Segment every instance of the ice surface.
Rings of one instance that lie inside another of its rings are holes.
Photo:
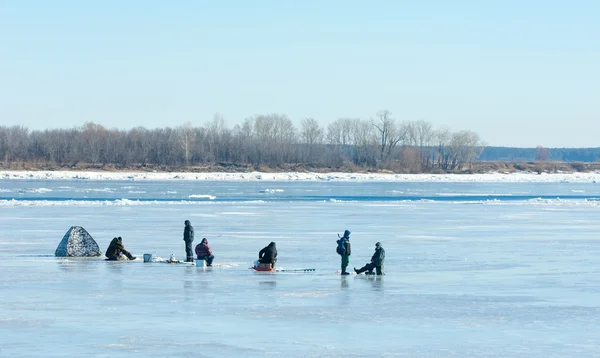
[[[199,357],[378,357],[600,357],[600,264],[598,188],[595,183],[455,183],[281,182],[265,187],[261,182],[155,181],[133,182],[27,180],[0,180],[0,195],[5,200],[0,209],[0,357],[140,356]],[[55,248],[70,225],[81,225],[89,231],[104,252],[113,236],[122,236],[125,247],[138,257],[150,252],[156,257],[184,259],[183,222],[188,218],[196,229],[196,243],[207,237],[220,267],[208,269],[189,265],[52,257]],[[367,263],[377,241],[381,241],[386,251],[386,277],[338,276],[340,258],[335,253],[335,240],[344,229],[351,229],[352,254],[349,268]],[[277,242],[280,269],[315,268],[315,273],[258,273],[248,269],[260,249],[272,241]],[[215,200],[189,201],[190,194],[215,195]],[[21,188],[46,188],[50,190],[20,193]],[[267,194],[260,189],[282,189]]]

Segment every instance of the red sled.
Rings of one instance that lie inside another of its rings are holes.
[[[274,266],[273,268],[271,264],[262,264],[262,263],[257,266],[253,266],[252,269],[254,269],[256,271],[267,272],[271,272],[275,271]]]

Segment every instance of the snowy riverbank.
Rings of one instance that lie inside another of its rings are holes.
[[[296,172],[274,173],[251,172],[247,173],[174,173],[152,172],[117,172],[51,171],[0,171],[0,180],[149,180],[153,181],[172,180],[225,181],[346,181],[351,182],[370,181],[393,182],[538,182],[559,182],[592,183],[600,182],[600,173],[595,172],[587,173],[559,173],[555,174],[513,173],[508,174],[502,173],[470,174],[391,174],[369,173],[341,173],[337,172],[327,173]]]

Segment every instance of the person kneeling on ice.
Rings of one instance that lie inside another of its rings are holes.
[[[259,251],[259,263],[264,264],[270,264],[272,268],[276,266],[275,265],[277,261],[277,253],[276,246],[275,242],[271,242],[268,246]]]
[[[208,267],[212,266],[212,263],[214,259],[214,256],[206,238],[203,238],[200,244],[199,244],[195,247],[195,251],[198,260],[205,260]]]
[[[107,259],[112,261],[123,260],[123,255],[127,257],[130,260],[135,260],[136,258],[127,251],[124,247],[121,237],[114,237],[110,243],[106,251],[105,255]]]
[[[383,271],[383,265],[385,257],[385,251],[382,246],[380,242],[377,242],[376,245],[375,252],[372,257],[371,262],[367,264],[358,270],[355,267],[354,270],[357,274],[367,271],[369,271],[365,274],[373,275],[373,269],[376,269],[376,275],[385,275]]]

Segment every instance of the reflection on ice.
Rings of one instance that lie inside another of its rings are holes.
[[[262,290],[264,289],[268,289],[272,290],[276,288],[277,282],[276,280],[269,280],[267,281],[260,281],[258,282],[260,287],[258,288]]]

